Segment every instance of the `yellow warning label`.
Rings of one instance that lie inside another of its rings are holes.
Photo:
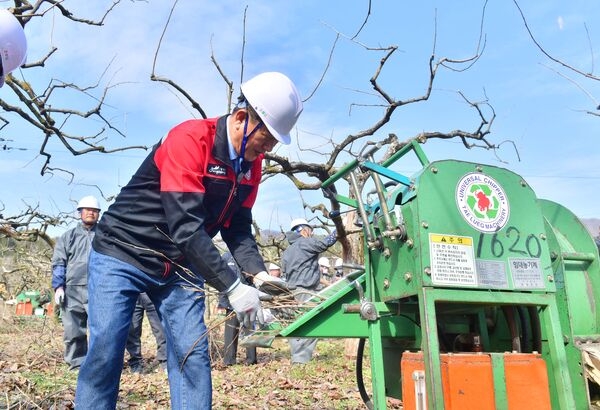
[[[429,237],[431,242],[433,243],[456,244],[468,246],[473,246],[473,238],[469,237],[450,235],[436,234],[430,234]]]
[[[477,286],[477,279],[472,237],[467,237],[454,235],[434,234],[429,234],[430,256],[431,277],[433,285],[466,286]]]

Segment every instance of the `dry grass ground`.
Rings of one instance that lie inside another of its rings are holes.
[[[320,340],[314,359],[309,364],[290,366],[288,342],[284,339],[276,339],[271,349],[258,349],[258,364],[224,367],[220,358],[222,346],[222,331],[217,325],[212,335],[213,359],[213,401],[215,409],[360,409],[365,408],[356,386],[354,359],[344,357],[344,340]],[[72,409],[77,373],[69,370],[62,360],[62,326],[52,318],[14,316],[14,307],[0,305],[0,409]],[[147,322],[144,322],[143,349],[146,371],[142,374],[133,374],[125,367],[121,379],[118,409],[169,409],[169,395],[166,375],[159,369],[155,359],[155,343]],[[402,405],[397,401],[388,398],[388,408],[400,409]],[[241,348],[238,354],[238,361],[242,363],[246,353]],[[369,384],[370,370],[366,367],[365,375]],[[216,322],[220,318],[213,316],[212,321]]]

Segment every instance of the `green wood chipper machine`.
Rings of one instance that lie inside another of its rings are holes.
[[[324,194],[355,211],[364,236],[364,266],[349,266],[349,275],[321,291],[311,306],[284,327],[275,323],[249,337],[264,344],[269,337],[360,338],[357,366],[358,386],[367,408],[386,409],[387,397],[402,399],[405,409],[593,409],[600,392],[600,317],[600,271],[597,247],[592,237],[574,214],[559,204],[538,198],[524,178],[506,169],[494,166],[453,160],[429,161],[418,142],[412,142],[388,159],[377,163],[374,159],[377,144],[322,183]],[[409,178],[393,169],[409,155],[423,167]],[[372,382],[365,387],[362,370],[366,341]],[[340,195],[334,184],[347,182],[350,195]]]

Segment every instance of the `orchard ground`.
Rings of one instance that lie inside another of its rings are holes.
[[[213,408],[221,409],[365,409],[357,387],[355,373],[355,358],[345,356],[345,341],[340,339],[328,339],[320,340],[313,360],[305,365],[290,365],[288,340],[277,338],[270,349],[258,348],[258,365],[244,365],[245,349],[238,350],[238,365],[226,367],[222,365],[222,316],[212,313],[207,322],[211,328],[211,354],[213,358]],[[77,375],[77,371],[70,371],[63,361],[62,325],[53,316],[15,316],[15,306],[0,304],[0,409],[72,409]],[[156,344],[145,318],[142,341],[145,370],[142,374],[130,372],[126,365],[121,376],[118,409],[170,409],[167,377],[156,362],[155,353]],[[365,358],[364,372],[367,391],[371,391],[369,360]],[[400,401],[388,398],[388,409],[402,409]]]

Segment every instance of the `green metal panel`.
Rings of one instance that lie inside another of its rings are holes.
[[[385,382],[385,395],[388,397],[393,397],[398,399],[402,399],[401,388],[402,384],[400,368],[402,353],[408,350],[416,350],[420,344],[405,344],[402,339],[383,337],[381,341],[383,356],[383,366]]]
[[[541,314],[544,319],[544,332],[548,340],[547,346],[551,359],[547,364],[549,375],[558,393],[554,395],[553,408],[565,410],[586,408],[581,406],[586,397],[576,396],[573,389],[572,378],[567,365],[567,356],[565,351],[556,302],[553,294],[528,294],[520,292],[490,292],[470,290],[423,288],[421,298],[421,307],[423,330],[427,335],[423,340],[423,346],[428,396],[428,404],[430,409],[444,409],[444,401],[440,365],[436,306],[440,301],[455,302],[460,303],[470,301],[474,303],[492,305],[525,305],[542,306]]]
[[[41,295],[39,291],[25,291],[18,294],[16,298],[18,302],[23,302],[30,301],[32,305],[32,308],[35,309],[40,306],[40,301]]]
[[[344,313],[345,306],[360,306],[359,294],[354,285],[354,281],[344,278],[331,286],[318,293],[315,297],[308,301],[307,305],[313,306],[295,318],[293,322],[282,329],[277,327],[256,332],[255,336],[264,337],[268,335],[277,335],[285,337],[344,338],[369,338],[368,322],[360,318],[359,313]],[[387,337],[404,338],[410,340],[415,340],[414,318],[409,315],[400,316],[390,314],[380,320],[382,336]],[[365,287],[366,274],[357,277],[356,282]],[[379,311],[389,311],[388,307],[384,304],[380,304]],[[404,342],[403,347],[412,346],[409,342]]]
[[[559,262],[564,286],[561,290],[561,300],[566,301],[566,305],[561,305],[561,309],[569,312],[569,323],[572,328],[573,336],[583,336],[600,333],[599,326],[599,315],[597,303],[600,299],[600,271],[598,255],[598,250],[593,239],[587,230],[573,213],[564,207],[551,201],[541,200],[542,209],[545,217],[548,221],[557,240],[558,247],[552,250],[554,258]]]
[[[506,387],[505,378],[504,353],[491,353],[492,368],[494,381],[495,403],[496,410],[508,410],[507,394]]]
[[[598,309],[597,305],[600,298],[600,274],[598,250],[590,234],[573,213],[561,205],[547,200],[540,200],[541,207],[547,223],[547,230],[557,292],[556,297],[567,357],[566,366],[569,370],[573,383],[573,393],[578,403],[578,408],[588,408],[588,394],[587,383],[581,362],[581,347],[591,342],[600,343]],[[552,387],[551,391],[554,401],[561,393]],[[553,361],[548,352],[544,352],[546,362]]]
[[[358,314],[344,314],[342,307],[346,304],[358,304],[360,300],[351,277],[346,277],[318,293],[317,295],[306,303],[315,306],[295,319],[291,324],[281,331],[280,335],[286,337],[366,337],[368,334],[366,322],[361,320]],[[364,287],[365,275],[363,274],[354,280]]]
[[[455,161],[433,162],[420,177],[417,196],[414,205],[417,209],[418,233],[415,239],[415,247],[421,249],[422,281],[425,286],[480,288],[528,291],[554,291],[556,286],[548,279],[552,274],[548,249],[545,240],[544,222],[535,194],[521,177],[505,169]]]
[[[552,406],[557,410],[588,408],[587,385],[581,363],[580,347],[584,340],[600,343],[600,314],[596,306],[600,298],[600,272],[597,249],[590,235],[572,213],[558,204],[538,199],[532,189],[519,175],[500,167],[449,160],[430,163],[415,141],[382,163],[375,165],[370,154],[349,163],[322,185],[326,188],[357,170],[370,173],[384,203],[363,200],[361,191],[347,196],[334,194],[340,203],[357,207],[365,224],[365,274],[349,278],[325,290],[314,301],[316,306],[305,312],[286,328],[261,330],[272,336],[299,337],[368,337],[373,384],[373,409],[385,409],[385,396],[399,397],[401,393],[400,359],[404,350],[423,350],[428,409],[445,409],[439,353],[455,349],[454,343],[445,341],[444,337],[458,338],[477,334],[486,352],[492,355],[497,408],[506,408],[506,390],[503,384],[501,354],[517,345],[524,349],[540,348],[547,367]],[[395,172],[391,166],[409,152],[415,153],[423,168],[410,178]],[[363,318],[357,312],[359,307],[368,307],[372,315]],[[391,188],[378,182],[380,177],[398,184]],[[364,292],[364,298],[359,297],[358,284]]]
[[[390,194],[389,206],[397,220],[403,220],[408,239],[403,241],[381,235],[382,249],[371,250],[371,257],[378,273],[375,278],[378,294],[387,301],[415,295],[419,286],[433,286],[499,289],[523,291],[554,291],[550,254],[547,247],[544,220],[535,194],[521,177],[505,169],[457,161],[440,161],[432,163],[414,178],[413,199],[405,203],[403,197],[407,191],[403,186]],[[477,194],[486,193],[489,209],[478,213]],[[372,219],[377,235],[385,231],[381,216]],[[447,267],[457,266],[465,272],[447,271]],[[475,183],[460,183],[466,178],[471,178]]]

